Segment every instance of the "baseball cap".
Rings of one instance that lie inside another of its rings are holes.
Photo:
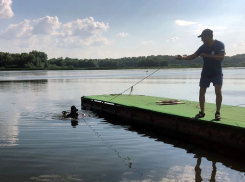
[[[201,35],[198,36],[198,38],[206,36],[212,36],[213,35],[213,31],[209,29],[204,29],[206,30],[203,30]]]

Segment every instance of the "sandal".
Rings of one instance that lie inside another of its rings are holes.
[[[215,115],[215,120],[219,121],[221,119],[220,114],[220,112],[216,112]]]
[[[198,118],[203,118],[205,115],[205,113],[202,113],[200,110],[199,113],[195,116],[196,120]]]

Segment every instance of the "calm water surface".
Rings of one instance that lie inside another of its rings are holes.
[[[121,92],[155,70],[151,70],[101,70],[99,71],[18,71],[0,72],[0,181],[72,181],[146,181],[220,181],[245,181],[245,165],[227,158],[223,158],[216,154],[211,153],[192,146],[185,142],[157,135],[152,132],[113,122],[104,118],[99,118],[96,114],[89,111],[79,110],[79,113],[88,113],[91,117],[79,118],[76,126],[72,120],[61,118],[61,111],[70,109],[70,105],[75,105],[80,109],[80,98],[84,95],[112,94]],[[133,94],[149,95],[197,101],[198,96],[200,69],[171,69],[159,71],[133,88]],[[223,104],[244,106],[245,102],[245,69],[224,69]],[[215,102],[214,89],[211,85],[207,93],[207,102]]]

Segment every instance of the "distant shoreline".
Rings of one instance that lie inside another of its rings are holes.
[[[168,55],[152,55],[148,56],[128,57],[124,57],[116,59],[107,58],[103,59],[88,59],[68,58],[70,57],[63,58],[63,57],[48,59],[47,53],[34,50],[28,53],[16,53],[0,52],[0,70],[8,71],[29,70],[105,70],[128,69],[171,69],[194,68],[202,68],[203,64],[203,60],[200,56],[191,61],[187,60],[177,60],[176,56]],[[222,62],[222,67],[245,67],[245,54],[240,54],[230,57],[226,56]]]
[[[145,69],[149,70],[162,68],[160,69],[178,69],[195,68],[202,68],[201,66],[199,67],[175,67],[177,66],[173,67],[169,66],[167,67],[158,67],[142,68],[81,68],[75,69],[77,68],[71,69],[66,68],[62,69],[63,68],[59,69],[44,69],[30,68],[10,68],[0,69],[0,71],[36,71],[34,70],[38,71],[43,70],[49,71],[48,70],[56,71],[55,70],[59,71],[62,70],[127,70],[131,69],[138,70],[136,69],[140,70]],[[232,68],[241,69],[245,69],[245,67],[233,66],[223,66],[223,68]]]

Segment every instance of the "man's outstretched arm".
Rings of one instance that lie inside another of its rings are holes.
[[[186,56],[184,56],[178,55],[176,58],[176,59],[181,60],[192,60],[196,58],[197,57],[199,56],[195,53],[194,54]]]
[[[222,53],[215,55],[203,54],[205,53],[200,54],[200,57],[208,57],[215,60],[220,61],[222,61],[224,59],[225,55],[225,54],[223,51]]]

